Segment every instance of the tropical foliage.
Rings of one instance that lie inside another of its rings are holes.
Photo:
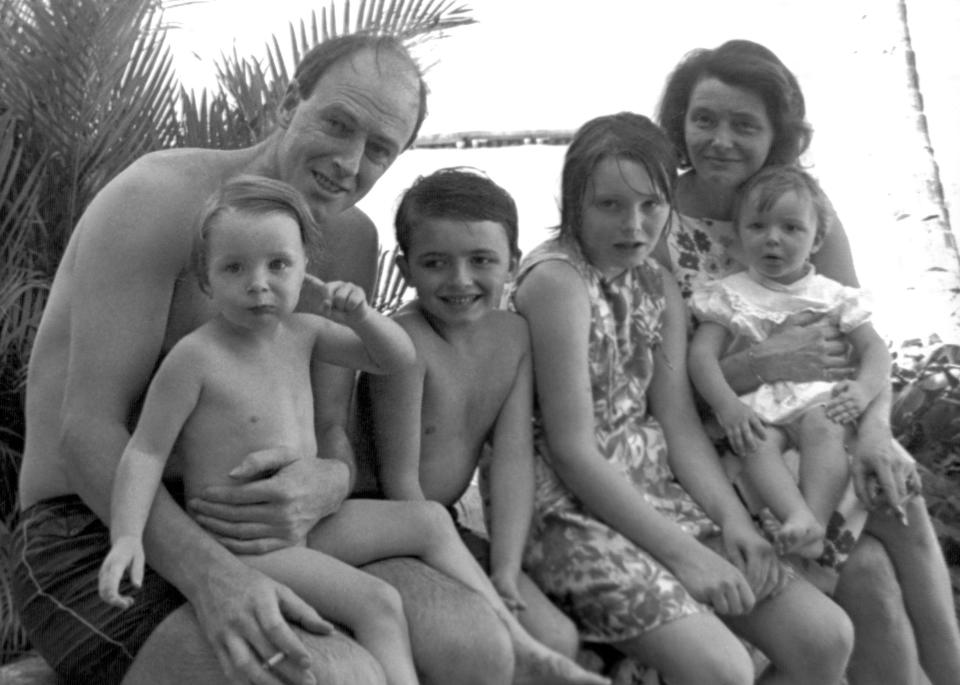
[[[330,37],[357,32],[388,33],[401,37],[415,53],[421,43],[446,35],[451,29],[474,22],[467,7],[453,0],[363,0],[354,6],[347,0],[315,11],[289,28],[289,50],[285,52],[276,36],[269,40],[265,59],[225,55],[216,68],[216,88],[196,94],[180,87],[166,39],[164,11],[189,0],[0,0],[0,265],[0,464],[0,664],[25,644],[15,628],[5,574],[7,524],[16,504],[16,481],[24,435],[23,408],[27,361],[54,274],[75,224],[92,197],[111,178],[144,152],[174,146],[237,148],[255,143],[271,130],[275,110],[295,63],[315,44]],[[396,275],[383,274],[383,297],[397,298]]]

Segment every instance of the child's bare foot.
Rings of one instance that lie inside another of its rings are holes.
[[[515,657],[514,685],[550,682],[554,685],[610,685],[610,679],[587,670],[571,659],[547,647],[530,636],[509,611],[506,616],[501,615],[512,638]]]
[[[794,513],[785,520],[774,536],[774,546],[778,555],[796,554],[804,558],[815,559],[822,555],[824,550],[824,538],[826,531],[824,527],[816,518],[810,510]]]

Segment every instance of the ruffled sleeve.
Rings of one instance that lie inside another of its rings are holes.
[[[854,288],[844,287],[838,298],[838,326],[841,332],[845,334],[870,321],[873,308],[872,298],[868,292]]]

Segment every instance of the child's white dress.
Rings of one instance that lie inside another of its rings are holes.
[[[696,320],[715,322],[730,331],[732,339],[722,356],[742,351],[770,336],[778,327],[789,324],[792,319],[810,313],[828,316],[845,335],[870,320],[870,311],[863,291],[846,286],[820,275],[810,265],[808,274],[794,283],[785,286],[751,270],[736,273],[717,280],[697,284],[689,301],[689,306]],[[828,398],[835,382],[816,381],[810,382],[777,381],[763,384],[756,390],[739,398],[768,423],[782,425],[790,423],[810,408]]]

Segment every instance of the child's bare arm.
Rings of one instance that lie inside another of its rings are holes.
[[[714,411],[734,450],[739,454],[751,452],[757,448],[756,438],[762,438],[765,434],[762,420],[739,399],[725,378],[720,363],[720,357],[729,336],[728,331],[718,323],[706,321],[699,324],[693,337],[688,357],[689,374],[694,385]]]
[[[423,388],[425,379],[425,364],[419,360],[394,375],[369,376],[370,397],[379,479],[385,495],[390,499],[407,500],[424,500],[419,473],[421,444]]]
[[[838,383],[830,399],[825,406],[825,411],[828,418],[839,423],[855,421],[859,418],[870,404],[889,385],[892,361],[887,346],[871,324],[867,323],[856,328],[848,334],[848,339],[859,355],[859,369],[854,379]]]
[[[200,390],[199,373],[191,350],[183,345],[174,348],[161,365],[149,387],[137,426],[126,447],[117,468],[112,488],[110,525],[112,548],[101,568],[99,586],[101,597],[113,605],[125,608],[132,604],[132,598],[119,595],[119,584],[125,572],[129,569],[131,582],[139,588],[144,572],[144,554],[142,536],[166,463],[181,429],[196,405]]]
[[[321,355],[324,361],[353,368],[373,374],[389,374],[399,371],[413,362],[415,353],[412,343],[406,333],[400,326],[378,312],[368,304],[364,291],[359,286],[341,281],[323,283],[308,274],[308,280],[323,293],[320,314],[343,327],[326,326],[320,332]]]
[[[528,349],[520,361],[512,388],[498,416],[493,435],[493,450],[490,470],[491,514],[491,580],[509,607],[522,610],[523,606],[517,585],[520,573],[523,550],[527,538],[533,509],[534,486],[532,422],[533,388],[532,360]],[[529,349],[528,336],[524,329],[524,345]]]

